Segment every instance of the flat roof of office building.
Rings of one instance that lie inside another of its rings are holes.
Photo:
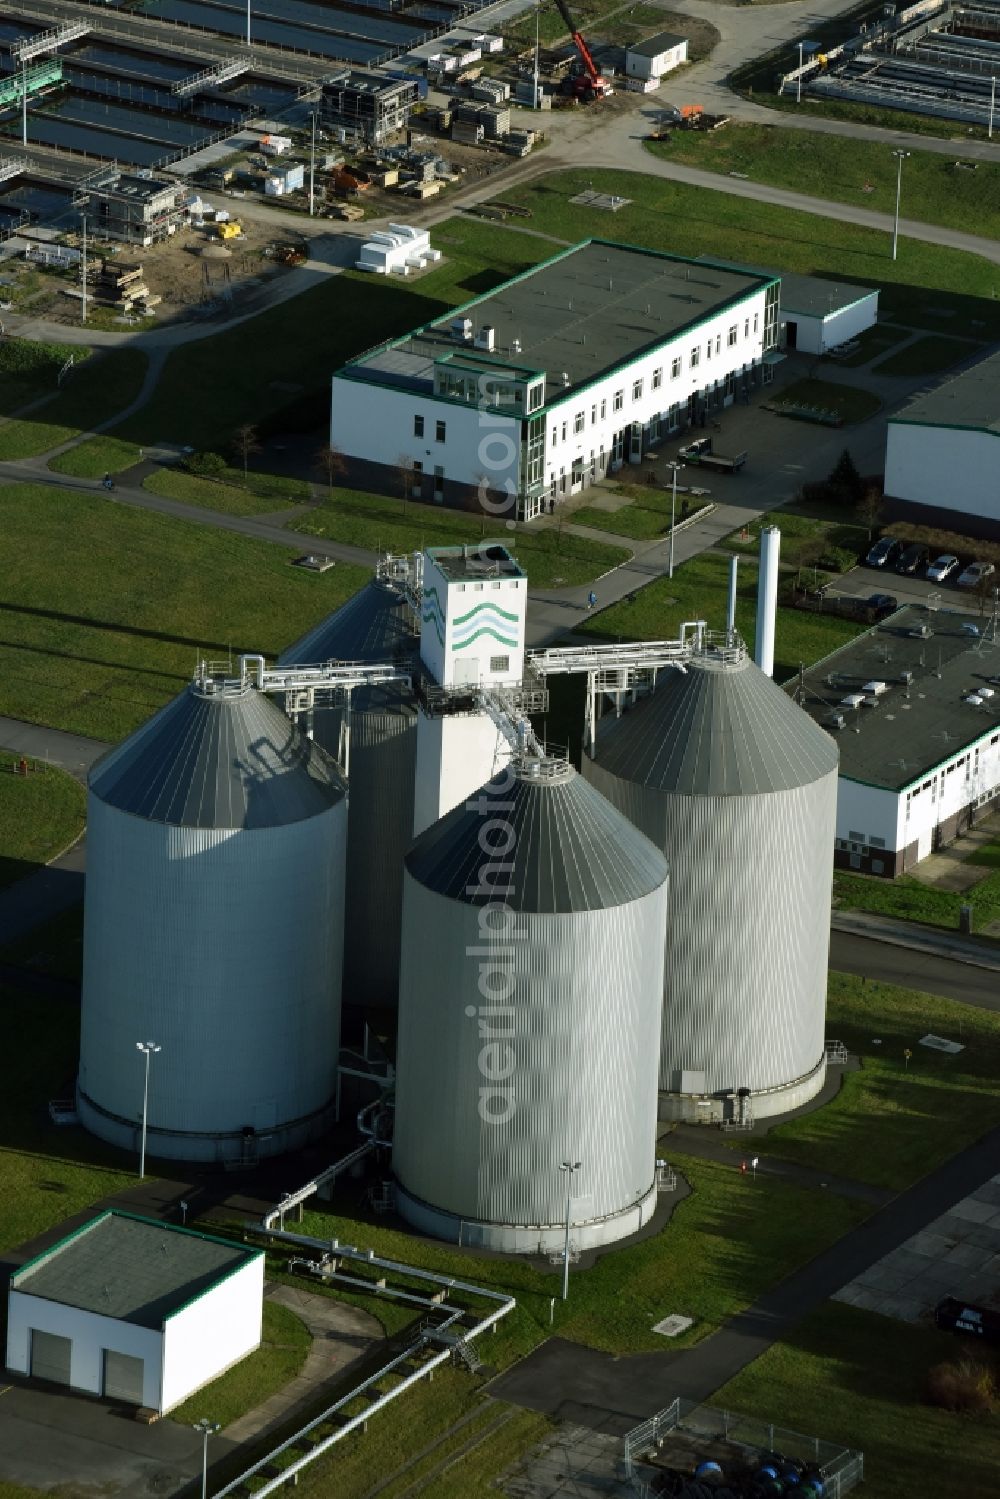
[[[926,425],[987,431],[1000,434],[1000,353],[995,353],[929,391],[915,397],[889,420],[896,423]]]
[[[967,609],[935,609],[910,604],[804,672],[800,705],[835,738],[840,750],[840,776],[897,792],[919,781],[938,765],[952,760],[973,743],[1000,733],[1000,644],[988,614],[983,617],[972,603]],[[798,693],[796,678],[786,688]]]
[[[430,389],[435,360],[451,353],[495,371],[544,372],[548,375],[547,404],[561,391],[584,386],[684,332],[779,280],[774,274],[677,256],[591,239],[564,252],[410,334],[349,364],[341,373],[378,383]],[[474,333],[486,325],[494,330],[495,346],[492,352],[455,339],[451,328],[457,317],[471,320]]]

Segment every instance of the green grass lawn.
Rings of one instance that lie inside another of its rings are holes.
[[[845,1074],[842,1090],[826,1107],[771,1129],[762,1143],[763,1152],[892,1189],[905,1188],[1000,1123],[1000,1099],[995,1086],[1000,1063],[1000,1014],[974,1009],[946,999],[838,973],[830,973],[827,1032],[863,1058],[862,1070]],[[963,1042],[965,1049],[954,1057],[917,1044],[929,1032]],[[905,1050],[914,1053],[907,1064]]]
[[[147,368],[147,357],[138,350],[122,349],[92,357],[67,377],[57,394],[29,417],[0,424],[0,459],[14,460],[42,453],[113,417],[135,399],[141,387]]]
[[[801,1321],[781,1343],[775,1345],[719,1390],[710,1403],[864,1451],[866,1480],[858,1492],[868,1499],[927,1499],[937,1495],[987,1499],[996,1493],[996,1476],[1000,1468],[1000,1421],[955,1414],[923,1404],[921,1397],[927,1371],[936,1364],[980,1352],[950,1334],[912,1325],[830,1301]]]
[[[698,1341],[772,1285],[845,1233],[870,1211],[866,1205],[831,1195],[823,1197],[775,1178],[749,1183],[736,1167],[673,1154],[669,1158],[692,1184],[692,1195],[677,1206],[669,1225],[659,1234],[602,1256],[591,1268],[574,1272],[571,1299],[556,1306],[554,1333],[611,1352],[663,1349],[663,1340],[651,1330],[653,1323],[674,1310],[695,1317],[695,1326],[673,1344]],[[503,1367],[549,1334],[550,1298],[559,1296],[560,1268],[544,1272],[523,1261],[462,1255],[446,1245],[416,1237],[369,1217],[341,1216],[351,1210],[344,1191],[340,1212],[313,1210],[304,1214],[302,1233],[372,1247],[391,1259],[456,1275],[467,1281],[508,1290],[519,1303],[484,1346],[483,1356],[491,1365]],[[689,1272],[694,1263],[700,1267],[696,1279]]]
[[[154,493],[192,505],[236,515],[250,515],[275,512],[309,500],[309,486],[304,480],[280,479],[265,474],[249,473],[245,482],[242,470],[229,469],[223,479],[209,479],[196,476],[180,469],[164,468],[148,476],[142,486]]]
[[[750,539],[744,542],[739,531],[726,538],[725,545],[739,554],[759,553],[759,533],[766,527],[777,526],[781,532],[781,560],[784,565],[794,567],[812,564],[813,558],[820,555],[820,547],[849,551],[855,556],[867,545],[868,533],[864,526],[851,520],[850,510],[818,511],[813,507],[799,508],[788,507],[759,516],[749,528]]]
[[[976,849],[969,857],[967,861],[972,864],[985,866],[993,868],[1000,868],[1000,841],[993,841]]]
[[[189,680],[199,655],[218,658],[243,650],[263,652],[271,658],[356,591],[368,574],[342,563],[322,576],[289,566],[293,552],[249,538],[114,504],[103,496],[68,492],[45,486],[16,485],[0,487],[0,526],[8,556],[18,557],[18,567],[4,570],[0,584],[0,613],[4,626],[0,654],[0,712],[113,741],[133,730]]]
[[[724,130],[711,132],[674,131],[668,142],[648,142],[651,153],[661,158],[724,174],[740,172],[754,181],[877,212],[894,213],[898,165],[888,143],[843,135],[732,121]],[[991,238],[1000,237],[1000,164],[978,162],[975,171],[956,169],[953,158],[915,148],[903,165],[902,212],[906,219],[969,231]],[[936,121],[938,134],[949,133],[944,121]]]
[[[634,173],[583,169],[554,173],[519,187],[511,196],[532,209],[532,227],[572,243],[600,233],[618,241],[689,256],[703,255],[781,270],[817,274],[881,288],[880,309],[887,320],[923,327],[929,317],[936,330],[986,339],[1000,337],[1000,305],[991,299],[999,284],[997,268],[984,259],[916,241],[901,239],[898,260],[893,264],[888,236],[852,223],[847,213],[841,220],[822,219],[804,213]],[[593,213],[568,200],[591,186],[596,191],[628,197],[633,201],[614,215],[612,223],[595,225]],[[525,238],[492,225],[491,236]]]
[[[705,619],[711,629],[724,629],[728,592],[728,560],[722,555],[700,555],[677,568],[673,580],[659,578],[636,594],[633,600],[615,604],[578,626],[577,633],[608,642],[642,639],[663,639],[675,636],[683,620]],[[811,664],[860,633],[859,627],[844,619],[779,606],[776,617],[775,676],[779,681],[797,671],[800,663]],[[735,628],[751,644],[755,634],[757,566],[749,557],[739,570]],[[600,587],[595,588],[600,602]]]
[[[629,503],[613,510],[590,505],[574,510],[567,518],[574,523],[639,540],[651,540],[669,534],[672,499],[670,487],[659,485],[632,485],[612,483],[604,486],[610,494],[628,498]],[[676,517],[678,522],[706,502],[699,499],[692,499],[679,493],[677,498]]]
[[[240,1416],[253,1409],[292,1380],[299,1372],[310,1350],[312,1338],[304,1323],[293,1311],[266,1298],[263,1304],[262,1344],[260,1348],[170,1412],[170,1419],[187,1425],[204,1417],[224,1428]]]
[[[141,458],[141,451],[138,445],[99,434],[82,442],[51,460],[47,466],[55,472],[82,478],[101,478],[106,473],[119,473],[139,462]]]
[[[455,545],[500,533],[513,546],[534,587],[568,585],[586,582],[627,560],[630,554],[616,546],[562,533],[556,527],[539,530],[526,526],[506,533],[491,519],[417,502],[405,502],[400,498],[335,488],[330,499],[289,525],[288,530],[322,537],[371,550],[410,551],[430,545]]]
[[[1000,871],[986,876],[970,889],[963,892],[946,891],[926,885],[911,875],[902,875],[892,880],[837,870],[834,877],[834,899],[838,909],[867,911],[902,920],[914,921],[958,931],[960,906],[967,903],[973,907],[973,926],[975,930],[1000,917]]]
[[[352,272],[326,278],[320,285],[243,323],[177,349],[168,358],[153,398],[115,431],[115,436],[144,445],[166,442],[225,452],[240,424],[251,421],[263,430],[309,431],[321,425],[329,412],[329,377],[346,359],[447,311],[552,253],[553,247],[523,234],[498,236],[492,225],[452,219],[433,236],[446,257],[441,269],[406,282]]]
[[[980,345],[942,335],[929,335],[919,339],[874,365],[872,372],[883,375],[919,376],[941,372],[983,350]]]
[[[0,416],[8,416],[14,411],[39,398],[56,393],[58,373],[71,353],[78,362],[85,361],[90,353],[89,348],[10,337],[0,340]]]
[[[17,1061],[5,1069],[4,1085],[0,1092],[0,1198],[5,1206],[0,1218],[0,1252],[37,1236],[73,1214],[135,1183],[137,1169],[119,1152],[112,1151],[79,1129],[53,1125],[47,1115],[48,1100],[72,1096],[77,1063],[79,1036],[79,1004],[18,991],[10,985],[5,991],[4,1040],[8,1057]]]
[[[787,386],[768,401],[769,407],[779,413],[786,407],[807,407],[835,413],[843,424],[849,425],[865,420],[876,414],[881,406],[880,400],[870,392],[851,386],[818,379],[802,379]]]
[[[15,773],[16,757],[0,751],[0,886],[16,881],[66,848],[82,832],[85,819],[86,794],[82,785],[63,771],[36,761],[29,761],[31,769],[27,775]]]

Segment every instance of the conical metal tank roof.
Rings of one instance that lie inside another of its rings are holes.
[[[837,769],[839,757],[835,742],[742,651],[708,652],[689,661],[686,670],[665,670],[655,691],[616,719],[607,716],[598,726],[597,760],[606,773],[633,783],[681,795],[736,796],[780,792],[811,784]]]
[[[477,906],[500,900],[511,909],[539,913],[567,914],[619,907],[660,889],[667,877],[667,862],[655,846],[569,765],[549,761],[513,766],[495,776],[477,793],[434,824],[415,843],[406,857],[407,871],[427,889],[449,898]]]
[[[332,660],[344,660],[375,663],[392,661],[417,652],[418,640],[410,622],[409,613],[403,596],[392,584],[381,579],[372,579],[342,606],[297,642],[284,651],[279,659],[280,664],[317,664]]]
[[[151,821],[175,826],[226,829],[256,829],[287,825],[320,814],[343,798],[344,788],[334,765],[321,749],[306,738],[273,701],[250,686],[209,680],[192,684],[119,747],[101,759],[90,772],[89,789],[107,805]]]

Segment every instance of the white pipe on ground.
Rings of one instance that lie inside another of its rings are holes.
[[[775,628],[780,549],[780,530],[775,527],[766,527],[760,532],[760,561],[756,621],[755,662],[769,676],[773,676]]]

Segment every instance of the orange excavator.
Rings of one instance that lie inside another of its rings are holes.
[[[580,70],[570,79],[573,95],[581,102],[591,102],[600,100],[612,94],[613,90],[598,69],[588,46],[577,26],[564,0],[556,0],[557,7],[568,29],[580,58]]]

